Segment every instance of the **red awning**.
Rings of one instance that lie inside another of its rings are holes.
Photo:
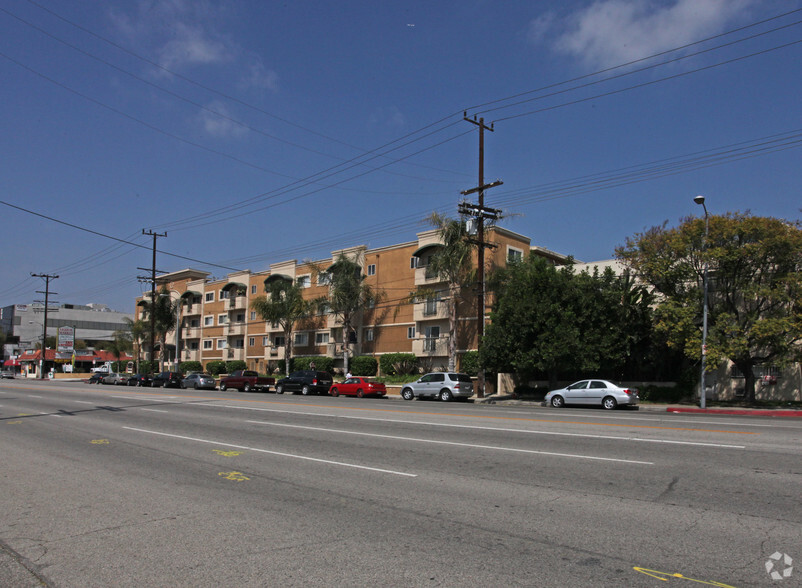
[[[19,366],[20,362],[17,360],[11,359],[7,359],[9,360],[5,360],[3,365],[6,366]]]

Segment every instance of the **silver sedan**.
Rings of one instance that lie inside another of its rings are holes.
[[[620,405],[625,406],[637,407],[639,400],[637,388],[622,387],[605,380],[598,380],[590,379],[576,382],[564,388],[551,391],[545,396],[544,404],[559,408],[568,405],[600,406],[611,411]]]

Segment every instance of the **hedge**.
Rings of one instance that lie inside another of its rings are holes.
[[[358,356],[351,359],[348,365],[353,376],[375,376],[378,368],[378,362],[374,357],[368,356]]]
[[[201,362],[197,361],[187,361],[179,363],[178,369],[181,373],[186,374],[190,372],[202,372],[203,368]]]
[[[418,363],[418,359],[416,355],[411,353],[391,353],[380,356],[381,373],[386,376],[412,374],[417,371]]]
[[[226,362],[221,360],[207,362],[206,369],[210,375],[216,376],[223,373],[227,373]]]

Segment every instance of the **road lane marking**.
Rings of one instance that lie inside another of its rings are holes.
[[[169,413],[169,411],[165,410],[155,409],[143,408],[140,410],[146,411],[160,413]]]
[[[122,427],[123,429],[178,439],[225,446],[240,449],[279,456],[351,468],[359,469],[408,477],[418,477],[417,474],[403,472],[384,469],[317,458],[295,454],[286,453],[219,441],[202,439],[157,431],[143,429],[131,427]]]
[[[321,413],[293,411],[252,407],[241,407],[230,405],[196,403],[197,405],[229,408],[243,410],[250,410],[322,417],[374,421],[385,423],[409,424],[462,429],[529,434],[587,438],[608,440],[697,446],[734,449],[746,449],[745,445],[737,445],[702,442],[682,441],[663,439],[650,439],[646,438],[589,434],[531,430],[455,424],[367,417],[350,415],[339,415],[331,413]]]
[[[593,456],[555,452],[483,445],[408,437],[332,429],[261,421],[246,421],[255,424],[310,430],[320,432],[335,433],[405,441],[454,446],[475,449],[483,449],[562,457],[634,464],[639,465],[655,465],[651,462]]]

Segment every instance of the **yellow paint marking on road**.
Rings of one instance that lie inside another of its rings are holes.
[[[715,581],[707,581],[690,578],[678,573],[668,573],[635,566],[633,569],[638,572],[662,581],[668,582],[669,578],[673,578],[690,581],[691,582],[723,588],[736,588],[730,585]]]
[[[8,421],[5,423],[11,425],[22,424],[23,421],[19,420],[17,421]]]
[[[101,445],[106,444],[110,444],[110,441],[106,439],[97,439],[95,440],[91,440],[90,443],[92,444]]]
[[[231,472],[220,472],[218,475],[230,480],[237,481],[237,482],[250,480],[251,479],[240,472],[233,471]]]
[[[212,451],[216,453],[219,455],[226,457],[233,457],[238,456],[244,453],[245,452],[239,451],[225,451],[223,450],[215,449]]]

